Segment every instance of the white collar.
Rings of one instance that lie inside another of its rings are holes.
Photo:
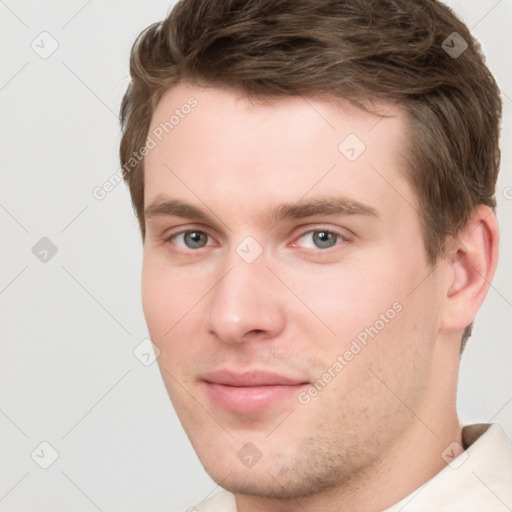
[[[512,508],[512,444],[499,424],[477,424],[464,427],[462,433],[463,440],[466,450],[432,478],[411,494],[383,512],[483,512],[510,512]]]

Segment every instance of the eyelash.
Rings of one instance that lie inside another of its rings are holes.
[[[342,233],[332,229],[325,229],[320,227],[315,229],[310,229],[301,233],[301,234],[295,237],[291,247],[296,247],[304,251],[313,251],[317,253],[327,253],[332,251],[343,242],[349,242],[349,238]],[[314,234],[315,233],[328,233],[334,235],[337,240],[333,246],[324,249],[320,248],[313,249],[301,247],[297,245],[297,241],[310,234]],[[178,236],[196,232],[197,233],[201,233],[207,236],[209,240],[208,240],[206,245],[199,248],[193,249],[190,248],[186,249],[179,247],[175,248],[177,252],[184,252],[188,254],[195,253],[200,253],[202,249],[216,244],[207,243],[215,239],[204,229],[196,228],[198,229],[189,229],[177,232],[165,237],[164,241],[166,244],[170,244],[176,247],[175,243],[173,242]]]

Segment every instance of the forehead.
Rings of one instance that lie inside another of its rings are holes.
[[[382,116],[367,112],[342,99],[329,97],[283,97],[252,101],[239,92],[181,84],[166,92],[155,109],[148,136],[153,139],[154,147],[145,158],[145,205],[165,194],[199,203],[202,199],[220,203],[215,207],[232,210],[233,215],[242,215],[276,203],[296,201],[300,198],[338,194],[388,210],[391,216],[401,209],[408,215],[415,213],[416,198],[407,179],[404,155],[407,143],[407,127],[405,114],[398,108],[382,104],[373,106]]]

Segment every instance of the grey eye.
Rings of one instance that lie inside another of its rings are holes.
[[[198,249],[206,246],[208,242],[208,237],[207,233],[200,231],[187,231],[176,236],[177,245],[181,245],[179,239],[182,238],[182,243],[186,248],[191,249]]]
[[[312,231],[313,237],[313,242],[316,247],[323,249],[333,247],[336,243],[339,237],[340,236],[336,234],[328,231]]]

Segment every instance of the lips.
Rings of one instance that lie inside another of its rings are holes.
[[[302,387],[310,384],[304,380],[264,371],[252,371],[241,373],[229,371],[215,371],[204,375],[202,380],[206,388],[206,392],[209,398],[216,406],[229,411],[244,414],[250,414],[265,411],[287,400],[294,398]]]

